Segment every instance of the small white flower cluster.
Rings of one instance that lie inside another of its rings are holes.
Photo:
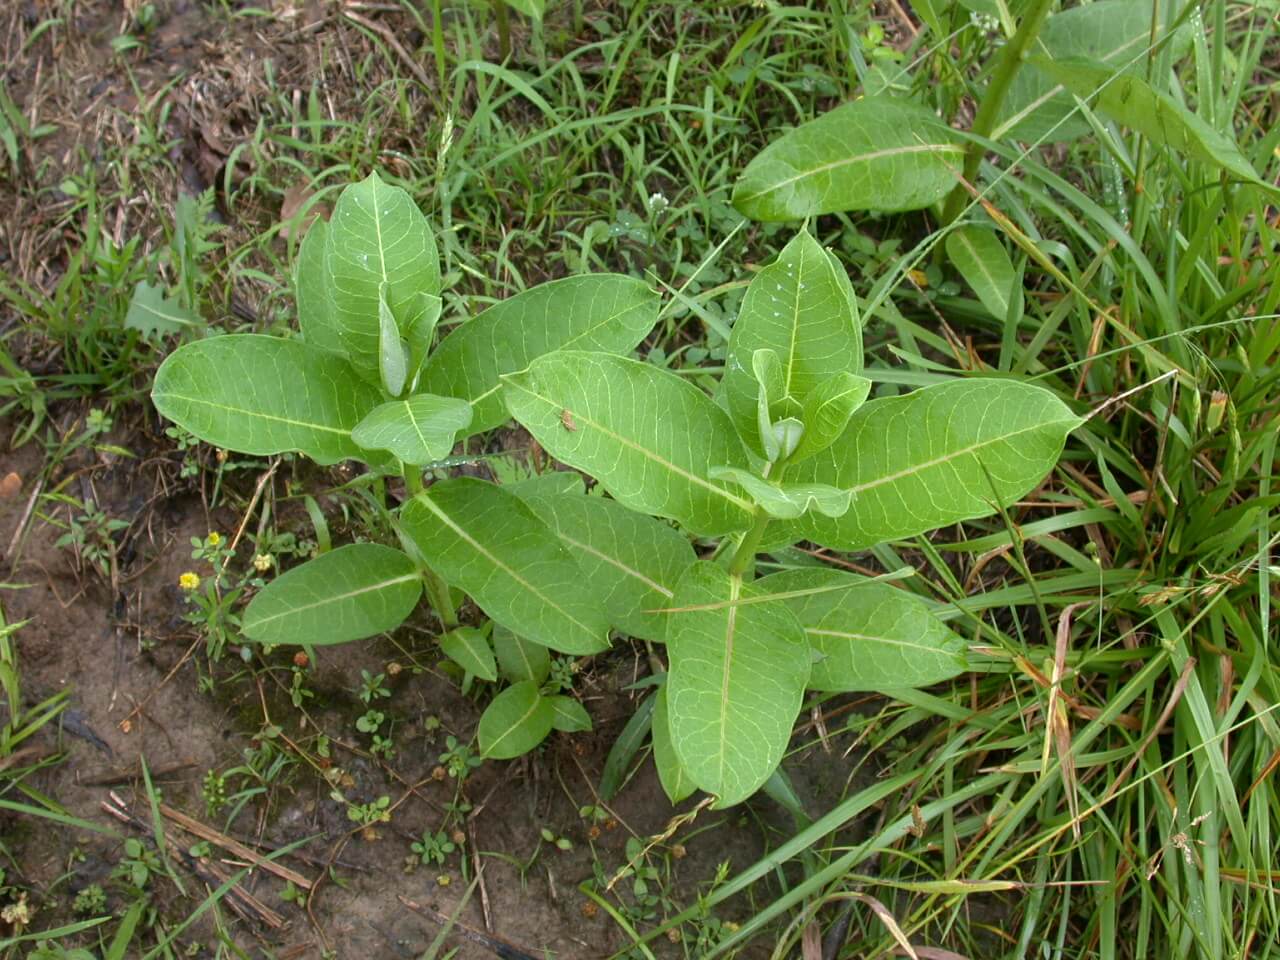
[[[666,209],[669,205],[669,200],[662,192],[654,192],[649,197],[647,201],[648,210],[651,215],[660,213]]]
[[[971,12],[969,18],[970,25],[982,32],[988,34],[995,33],[1000,27],[999,21],[996,17],[989,15],[975,12]]]

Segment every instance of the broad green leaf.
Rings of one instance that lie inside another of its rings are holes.
[[[795,220],[819,214],[853,210],[903,211],[923,208],[943,198],[955,184],[955,172],[963,164],[963,141],[927,108],[906,100],[882,95],[849,102],[778,137],[751,161],[733,189],[733,204],[745,217],[766,221]]]
[[[550,655],[546,646],[524,640],[516,634],[499,624],[495,624],[493,630],[493,644],[499,667],[504,677],[513,682],[528,680],[540,686],[550,674]]]
[[[577,560],[589,592],[605,608],[612,626],[631,636],[662,643],[666,638],[667,614],[652,612],[669,606],[676,583],[683,571],[697,559],[686,537],[665,523],[633,511],[610,499],[578,493],[524,496],[525,502],[557,535]]]
[[[439,638],[439,643],[444,654],[469,673],[484,680],[492,682],[498,679],[497,667],[493,653],[483,630],[471,627],[460,627],[446,633]]]
[[[870,391],[871,381],[864,377],[849,373],[842,373],[828,378],[802,398],[802,420],[805,426],[804,433],[789,462],[796,463],[815,455],[826,449],[844,432],[852,415],[865,401]]]
[[[994,231],[974,226],[965,226],[952,231],[946,238],[945,246],[948,257],[992,316],[1003,323],[1009,317],[1010,295],[1014,288],[1016,273],[1008,254]]]
[[[386,184],[376,173],[344,189],[336,204],[329,223],[324,259],[332,322],[354,367],[376,381],[379,375],[380,306],[383,284],[387,285],[386,300],[401,331],[407,330],[412,316],[423,308],[421,294],[439,295],[441,284],[438,252],[427,221],[405,190]]]
[[[540,22],[543,17],[545,9],[545,0],[502,0],[511,8],[527,16]]]
[[[159,339],[166,335],[180,333],[189,328],[206,326],[200,317],[185,307],[177,300],[166,296],[164,288],[141,280],[134,290],[124,322],[125,329],[137,330],[145,339]]]
[[[805,629],[810,645],[819,657],[812,665],[808,688],[826,692],[878,691],[927,686],[953,677],[965,670],[965,642],[932,614],[929,604],[915,595],[889,585],[841,571],[817,568],[787,571],[766,577],[754,584],[762,591],[780,595]]]
[[[403,400],[396,400],[380,405],[368,413],[352,431],[352,439],[361,447],[368,450],[387,450],[404,463],[420,466],[449,457],[458,431],[465,429],[471,418],[472,408],[463,401],[448,397],[440,397],[429,394],[415,394]]]
[[[841,268],[804,229],[789,242],[774,262],[760,270],[748,286],[729,344],[723,388],[733,422],[744,442],[758,455],[764,455],[759,420],[760,375],[767,375],[770,410],[776,417],[789,415],[777,407],[782,397],[802,398],[835,375],[860,372],[862,365],[861,326]],[[776,357],[758,371],[761,350]],[[780,384],[771,383],[780,376]]]
[[[946,524],[988,515],[996,511],[995,500],[1007,505],[1035,487],[1056,462],[1068,433],[1082,422],[1052,393],[1036,386],[1004,379],[974,379],[948,382],[920,389],[906,396],[872,400],[858,410],[839,439],[823,453],[797,466],[787,477],[791,481],[829,484],[849,491],[855,496],[851,510],[838,520],[809,514],[793,526],[799,535],[835,549],[854,550],[921,533]]]
[[[554,711],[550,702],[541,696],[537,685],[530,681],[521,681],[501,692],[489,705],[480,718],[477,735],[482,756],[495,759],[511,759],[525,754],[542,742],[551,731],[554,719]]]
[[[439,296],[424,293],[419,295],[416,305],[401,325],[408,353],[408,380],[410,392],[416,391],[419,374],[428,356],[439,319],[442,311],[443,301]]]
[[[381,285],[378,302],[379,324],[379,373],[384,391],[392,397],[399,397],[404,388],[408,373],[409,359],[406,347],[400,336],[400,332],[387,300],[388,292],[388,283]]]
[[[1116,121],[1140,132],[1154,142],[1193,158],[1218,167],[1243,180],[1261,185],[1274,192],[1276,188],[1262,180],[1236,144],[1171,97],[1152,88],[1139,76],[1132,74],[1116,75],[1107,67],[1081,57],[1057,61],[1042,59],[1034,61],[1035,65],[1082,99],[1096,100],[1096,107]]]
[[[670,801],[674,806],[698,789],[678,760],[672,745],[665,686],[660,688],[656,696],[652,726],[652,737],[653,755],[660,782]]]
[[[598,652],[608,647],[606,613],[583,584],[583,572],[559,539],[520,499],[493,484],[471,478],[458,478],[434,485],[408,502],[401,514],[402,527],[439,574],[450,584],[466,592],[490,618],[527,638],[561,652],[580,655]]]
[[[167,358],[156,373],[151,396],[159,413],[209,444],[259,456],[299,450],[323,465],[346,459],[368,459],[351,437],[351,431],[381,399],[376,389],[359,379],[346,360],[303,342],[251,334],[235,334],[185,344]]]
[[[623,275],[600,274],[565,278],[540,285],[494,305],[454,329],[434,350],[424,371],[421,386],[423,390],[467,400],[476,408],[470,430],[473,434],[494,428],[509,418],[501,395],[500,376],[524,370],[534,359],[557,350],[577,350],[624,354],[630,352],[650,331],[658,319],[658,296],[643,282]]]
[[[562,351],[536,359],[525,372],[504,377],[506,402],[512,414],[555,459],[594,476],[616,500],[639,512],[675,519],[696,533],[710,537],[750,526],[751,502],[705,477],[709,463],[749,468],[747,457],[726,414],[703,392],[683,378],[645,363],[599,353]]]
[[[526,501],[533,497],[554,496],[583,495],[585,491],[583,475],[575,471],[551,469],[544,473],[534,475],[522,480],[502,483],[505,489]]]
[[[711,562],[699,562],[688,569],[677,585],[667,644],[670,662],[666,691],[672,745],[680,764],[698,787],[716,796],[721,807],[749,798],[769,777],[785,753],[809,674],[811,656],[802,627],[783,603],[753,602],[763,594]]]
[[[421,591],[421,578],[412,560],[399,550],[370,542],[344,546],[319,556],[277,577],[258,593],[243,613],[242,630],[245,636],[259,643],[329,645],[360,639],[393,630],[405,620],[417,604]]]
[[[589,715],[581,703],[571,697],[560,695],[547,697],[547,701],[551,706],[554,713],[552,724],[554,729],[564,732],[589,732],[592,728],[592,723]]]
[[[299,247],[294,274],[295,299],[297,307],[299,326],[304,339],[308,344],[345,357],[346,349],[337,327],[325,258],[329,229],[328,222],[318,219],[310,226]]]
[[[771,517],[778,519],[795,519],[813,510],[832,518],[843,516],[851,505],[852,495],[849,491],[822,484],[774,484],[748,471],[726,467],[711,467],[708,476],[738,485]]]
[[[1047,18],[1031,51],[1032,56],[1047,56],[1051,61],[1083,56],[1099,62],[1112,70],[1138,70],[1146,64],[1146,52],[1152,39],[1151,19],[1154,8],[1150,0],[1102,0],[1068,9]],[[1002,104],[999,121],[991,135],[992,140],[1011,138],[1028,141],[1063,141],[1072,140],[1089,132],[1088,122],[1075,111],[1076,102],[1061,82],[1028,61],[1017,71]],[[1176,51],[1188,34],[1181,30],[1174,42]]]

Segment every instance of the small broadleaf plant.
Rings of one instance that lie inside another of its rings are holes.
[[[1041,483],[1080,418],[1043,388],[1008,379],[954,379],[898,396],[875,397],[862,370],[862,325],[848,276],[833,255],[802,230],[750,283],[728,345],[725,372],[713,396],[679,375],[627,356],[658,320],[657,298],[638,280],[610,275],[572,277],[535,287],[464,321],[432,348],[441,295],[438,262],[427,224],[407,194],[373,176],[343,193],[328,226],[315,225],[301,246],[296,281],[302,339],[225,335],[182,346],[160,367],[152,395],[160,412],[208,442],[254,455],[299,451],[323,463],[356,458],[377,472],[403,474],[409,497],[393,515],[401,548],[365,543],[343,546],[281,575],[253,598],[242,619],[245,635],[263,643],[338,643],[392,630],[414,609],[425,588],[445,629],[441,648],[471,675],[510,681],[480,719],[479,746],[491,758],[516,757],[555,729],[585,729],[590,718],[548,681],[548,650],[581,658],[607,649],[613,632],[665,645],[669,665],[652,720],[655,762],[673,803],[701,788],[723,806],[743,801],[768,781],[783,756],[806,691],[890,690],[935,684],[965,670],[965,646],[923,599],[882,581],[816,565],[755,578],[756,558],[805,539],[834,550],[857,550],[995,512]],[[422,474],[459,440],[513,418],[557,461],[570,468],[506,485],[460,476],[423,485]],[[492,624],[458,625],[451,590],[467,594]],[[596,481],[588,494],[579,473]]]

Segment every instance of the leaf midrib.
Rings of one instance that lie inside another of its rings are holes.
[[[328,596],[316,602],[300,605],[291,606],[281,612],[260,618],[253,622],[254,626],[265,624],[285,616],[294,616],[303,612],[354,598],[367,593],[380,590],[387,587],[417,579],[417,571],[334,596]]]
[[[674,596],[673,591],[646,576],[641,572],[630,567],[618,559],[585,543],[579,541],[556,529],[555,534],[566,543],[600,559],[669,599]]]
[[[723,790],[725,785],[727,752],[729,689],[735,649],[737,608],[737,601],[741,593],[742,580],[734,575],[730,580],[729,606],[726,621],[724,643],[724,666],[721,682],[719,720],[719,745],[717,757],[718,765],[717,782]]]
[[[952,152],[963,153],[963,145],[943,142],[907,145],[859,154],[810,168],[792,177],[775,181],[765,188],[755,193],[743,196],[740,202],[748,202],[781,189],[806,178],[857,163],[870,161],[902,154],[935,152]]]
[[[1060,421],[1042,422],[978,442],[936,458],[879,478],[867,483],[855,485],[849,488],[855,495],[885,484],[908,477],[967,455],[991,445],[1008,441],[1020,435],[1045,429],[1049,425]]]
[[[863,634],[845,631],[806,627],[805,632],[810,635],[850,640],[858,640],[898,647],[925,652],[932,655],[948,655],[946,651],[941,651],[936,648],[904,640],[899,640],[888,637]]]
[[[349,430],[306,421],[302,421],[254,410],[237,407],[208,400],[202,397],[192,397],[180,394],[160,392],[158,396],[168,400],[205,405],[221,411],[243,415],[252,418],[271,421],[309,429],[331,433],[346,437],[350,434]]]
[[[593,629],[580,621],[558,603],[521,576],[516,570],[501,561],[488,549],[454,521],[430,499],[429,494],[425,491],[417,495],[417,499],[421,502],[445,525],[491,563],[534,596],[564,616],[568,621],[581,629],[589,636],[598,640]]]

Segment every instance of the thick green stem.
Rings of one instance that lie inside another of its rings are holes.
[[[732,576],[741,577],[747,572],[753,562],[771,518],[762,510],[757,508],[755,521],[738,545],[729,565],[729,572]]]
[[[457,614],[446,582],[432,570],[426,568],[422,571],[427,594],[431,604],[442,624],[447,630],[458,626]]]
[[[498,30],[499,48],[499,62],[505,62],[511,53],[509,12],[505,0],[492,0]]]
[[[985,139],[990,136],[1009,88],[1050,11],[1052,0],[1034,0],[1014,35],[1002,49],[970,131],[975,136]],[[967,192],[963,183],[955,186],[947,198],[942,218],[943,225],[952,223],[965,207]],[[982,144],[976,140],[967,144],[963,176],[966,183],[971,184],[975,181],[984,151]]]

